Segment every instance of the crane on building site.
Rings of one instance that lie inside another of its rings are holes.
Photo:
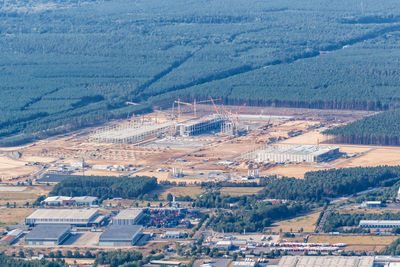
[[[173,103],[176,104],[174,103],[178,104],[178,121],[181,115],[181,109],[180,105],[192,106],[193,108],[193,112],[194,118],[197,118],[197,104],[202,103],[212,102],[215,108],[216,108],[214,101],[217,101],[222,99],[212,99],[211,96],[209,100],[206,100],[196,101],[196,99],[194,99],[193,103],[184,102],[179,99],[174,101]],[[218,109],[216,109],[216,110],[219,115]],[[173,107],[173,112],[174,110],[174,105]]]
[[[246,105],[246,103],[244,103],[239,109],[236,113],[231,113],[233,112],[226,110],[223,106],[223,109],[225,113],[230,115],[233,118],[235,118],[234,124],[235,126],[235,136],[237,137],[240,135],[238,134],[239,128],[239,115],[242,111],[243,109]]]

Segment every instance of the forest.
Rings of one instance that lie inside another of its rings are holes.
[[[298,214],[306,212],[311,209],[311,205],[302,203],[290,202],[272,205],[270,201],[262,201],[263,196],[249,195],[233,197],[228,195],[221,195],[219,191],[209,191],[197,197],[197,198],[194,202],[194,207],[207,208],[217,208],[217,214],[212,217],[209,222],[214,231],[223,232],[262,232],[264,228],[270,226],[272,222],[285,219],[289,217],[293,217]]]
[[[140,176],[132,177],[121,177],[99,176],[78,176],[66,179],[57,184],[49,194],[53,196],[93,196],[98,197],[100,201],[111,198],[116,198],[135,199],[146,194],[155,188],[157,184],[157,179],[153,177]]]
[[[389,255],[396,256],[400,255],[400,239],[397,239],[383,249],[380,253],[382,255]]]
[[[278,204],[272,205],[270,202],[255,201],[251,202],[248,202],[244,205],[240,205],[231,211],[227,210],[218,210],[216,215],[211,220],[210,225],[214,231],[223,232],[263,232],[264,228],[270,226],[272,222],[294,217],[309,210],[311,206],[299,203],[290,203]]]
[[[358,226],[361,219],[362,220],[400,220],[400,213],[391,213],[387,212],[381,213],[358,213],[346,214],[334,212],[329,214],[325,222],[323,230],[326,232],[334,232],[338,231],[343,232],[342,227],[347,226]],[[359,230],[366,231],[365,230],[358,228],[355,229]]]
[[[323,134],[330,136],[332,136],[328,142],[333,143],[361,144],[368,145],[383,145],[400,146],[400,110],[393,110],[366,117],[346,125],[332,128],[324,131]]]
[[[304,179],[289,178],[275,179],[264,188],[263,194],[271,198],[305,201],[325,201],[334,198],[352,194],[368,189],[370,187],[386,186],[391,186],[400,180],[400,166],[380,166],[376,167],[358,167],[338,169],[333,169],[310,172],[307,172]]]
[[[0,266],[9,267],[66,267],[69,265],[64,262],[59,260],[55,261],[50,261],[43,259],[39,261],[40,260],[32,260],[28,261],[24,259],[16,259],[12,257],[6,256],[3,252],[1,253],[0,254]]]
[[[294,0],[270,1],[243,0],[151,1],[97,0],[66,1],[56,0],[19,1],[0,1],[0,96],[2,100],[0,104],[0,145],[16,145],[83,127],[150,111],[155,108],[169,107],[178,96],[185,100],[220,97],[225,104],[269,105],[273,106],[375,110],[389,110],[399,106],[400,93],[397,88],[400,78],[398,66],[400,31],[399,19],[400,7],[397,0],[378,1],[368,0],[361,9],[358,0],[312,0],[307,2]],[[127,105],[126,101],[138,102],[139,106]]]

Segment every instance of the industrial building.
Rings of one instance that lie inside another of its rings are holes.
[[[167,239],[179,239],[184,237],[184,233],[183,232],[175,231],[168,231],[162,235],[162,238]]]
[[[34,227],[32,231],[25,236],[25,244],[30,245],[59,245],[63,243],[70,235],[71,226],[64,224],[52,224],[46,225],[42,224]]]
[[[130,246],[134,245],[140,239],[142,235],[143,227],[139,225],[116,225],[112,224],[102,233],[99,239],[99,246]]]
[[[15,229],[11,231],[5,236],[0,239],[0,245],[10,245],[17,241],[17,240],[23,233],[23,231],[19,229]]]
[[[98,209],[38,209],[35,211],[24,220],[26,224],[31,226],[41,224],[66,224],[78,226],[88,226],[95,222],[98,216]]]
[[[191,120],[183,122],[177,125],[177,133],[178,135],[183,137],[187,137],[200,134],[214,130],[216,130],[220,131],[225,121],[223,117],[219,114],[215,114],[210,116],[198,119]]]
[[[359,224],[359,227],[364,228],[396,228],[400,227],[400,220],[361,220]]]
[[[72,204],[71,197],[63,196],[49,196],[51,197],[47,197],[43,202],[43,204],[50,206],[61,206],[68,205]]]
[[[81,196],[77,197],[73,197],[72,200],[75,203],[72,203],[78,206],[92,206],[97,204],[98,203],[98,199],[97,197],[89,196]]]
[[[172,134],[174,130],[174,123],[170,121],[162,123],[152,122],[130,122],[126,124],[116,126],[112,126],[101,129],[92,134],[89,141],[96,142],[106,143],[123,144],[133,144],[141,142],[150,138],[157,137],[166,133]]]
[[[382,202],[380,201],[365,201],[361,203],[360,207],[363,208],[378,208],[382,206]]]
[[[66,206],[70,205],[85,206],[92,206],[98,203],[98,199],[97,197],[87,196],[74,197],[60,196],[51,196],[46,198],[43,202],[43,204],[50,206]]]
[[[131,208],[133,209],[128,209],[122,210],[112,219],[112,223],[115,225],[134,225],[138,224],[143,217],[144,216],[143,209],[137,208]]]
[[[338,147],[321,146],[305,145],[267,145],[260,148],[258,148],[245,154],[244,157],[249,160],[253,160],[257,162],[266,162],[281,163],[290,162],[301,163],[305,162],[310,163],[328,161],[338,157],[340,155]]]
[[[254,267],[256,264],[256,262],[252,260],[249,260],[245,261],[233,261],[232,263],[232,267]]]
[[[386,256],[322,256],[283,256],[280,261],[277,267],[322,267],[320,266],[329,267],[393,267],[400,266],[400,257]]]

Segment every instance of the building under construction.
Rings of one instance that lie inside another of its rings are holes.
[[[245,154],[244,157],[249,160],[253,160],[256,162],[269,162],[280,163],[291,162],[300,163],[304,162],[309,163],[329,161],[336,158],[340,155],[339,148],[335,147],[324,146],[302,145],[268,145],[258,148]]]
[[[178,124],[177,127],[177,135],[184,137],[187,137],[200,134],[202,133],[209,132],[213,130],[216,130],[220,131],[225,123],[225,121],[224,117],[218,114],[213,115],[197,119],[189,120]]]
[[[125,144],[133,144],[141,142],[151,138],[158,137],[169,134],[169,135],[173,134],[174,130],[174,124],[172,121],[161,123],[152,121],[148,122],[130,122],[126,124],[118,125],[119,126],[106,127],[97,131],[90,136],[90,141],[106,143]]]

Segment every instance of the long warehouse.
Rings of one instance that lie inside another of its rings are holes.
[[[302,145],[268,145],[246,153],[246,157],[257,162],[276,162],[280,163],[285,162],[293,162],[300,163],[305,162],[310,163],[317,162],[328,161],[335,158],[339,155],[339,148],[335,147],[324,146]]]
[[[78,226],[89,226],[98,216],[98,209],[37,209],[37,210],[27,217],[26,216],[25,222],[27,225],[48,224],[66,224]]]

